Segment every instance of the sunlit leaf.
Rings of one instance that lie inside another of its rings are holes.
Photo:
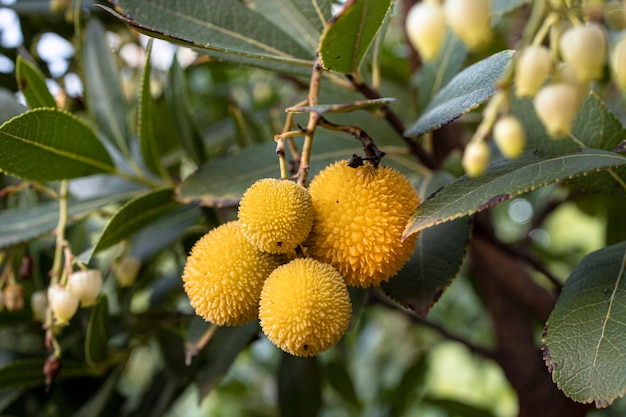
[[[503,75],[511,60],[514,52],[506,50],[491,56],[465,69],[454,77],[433,99],[416,122],[406,130],[405,135],[410,136],[419,136],[436,129],[454,120],[475,108],[492,96],[496,92],[495,84]]]
[[[286,417],[313,417],[317,416],[322,405],[321,380],[321,374],[318,361],[316,357],[302,358],[281,352],[281,358],[278,370],[278,403],[280,411],[280,415]]]
[[[528,153],[516,160],[507,160],[492,164],[484,175],[476,178],[462,177],[455,182],[445,187],[420,205],[407,224],[404,234],[406,236],[432,226],[481,211],[521,194],[555,182],[598,171],[602,169],[613,168],[626,165],[626,156],[594,149],[584,149],[576,153],[549,158],[543,157]]]
[[[16,70],[16,74],[18,86],[30,108],[47,107],[56,107],[56,101],[49,91],[43,73],[33,64],[25,59],[21,55],[17,57]]]
[[[564,285],[556,305],[547,322],[544,340],[544,358],[555,382],[565,394],[576,401],[586,403],[594,402],[599,407],[607,407],[617,398],[626,394],[626,374],[623,367],[626,362],[626,241],[599,250],[588,255],[578,264]]]
[[[62,110],[47,108],[39,108],[27,112],[12,119],[0,126],[0,171],[27,180],[43,182],[81,177],[99,173],[115,171],[111,158],[93,130],[75,116]]]
[[[357,73],[362,60],[391,8],[393,0],[347,0],[341,11],[330,21],[320,39],[319,52],[322,63],[324,69],[340,73]]]

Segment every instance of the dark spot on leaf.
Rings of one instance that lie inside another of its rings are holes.
[[[425,199],[428,200],[429,200],[435,197],[435,195],[441,191],[444,187],[441,187],[439,188],[429,196]]]
[[[505,201],[511,197],[509,194],[502,194],[492,198],[486,203],[478,207],[477,211],[479,212],[494,206],[504,201]]]
[[[20,89],[22,90],[26,90],[27,86],[27,84],[28,84],[26,80],[22,79],[21,81],[20,79]]]

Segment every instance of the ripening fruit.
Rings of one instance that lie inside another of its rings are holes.
[[[397,273],[413,253],[417,235],[412,235],[402,242],[401,237],[409,218],[419,204],[419,197],[411,183],[405,176],[392,168],[380,166],[376,168],[369,164],[356,168],[349,167],[345,159],[327,167],[316,176],[310,184],[309,189],[313,202],[315,221],[311,235],[305,244],[309,256],[334,266],[344,277],[348,285],[366,287],[379,285]]]
[[[617,43],[614,47],[611,53],[610,62],[612,77],[617,86],[623,91],[626,91],[626,37],[622,37]]]
[[[516,95],[520,97],[533,97],[537,91],[541,86],[550,73],[552,62],[552,58],[548,49],[543,46],[532,45],[523,49],[520,53],[515,64],[515,73]]]
[[[559,41],[559,49],[563,60],[572,66],[581,82],[589,82],[600,78],[606,61],[607,39],[603,28],[599,24],[591,23],[593,24],[575,26],[567,30],[561,37]]]
[[[494,125],[492,133],[495,142],[503,156],[510,159],[515,159],[521,154],[525,146],[525,131],[523,126],[517,117],[510,115],[507,115],[500,117]]]
[[[406,30],[409,41],[413,46],[425,60],[432,60],[438,56],[445,39],[447,29],[445,22],[445,18],[442,6],[437,3],[429,1],[424,1],[414,5],[407,14],[406,23]]]
[[[465,148],[462,159],[462,164],[464,169],[468,176],[473,177],[478,177],[484,173],[488,165],[490,158],[490,150],[488,144],[482,140],[472,141]]]
[[[263,283],[270,273],[282,263],[283,257],[260,251],[250,244],[241,231],[237,220],[222,225],[212,230],[197,241],[187,259],[183,274],[184,288],[196,313],[212,323],[219,325],[237,325],[246,323],[256,319],[258,315],[258,303]]]
[[[24,307],[24,290],[22,285],[18,284],[14,284],[8,283],[5,287],[3,291],[4,299],[4,303],[6,307],[9,312],[15,312],[22,311]]]
[[[534,99],[534,107],[537,115],[544,125],[549,135],[553,138],[560,138],[570,134],[571,126],[579,106],[577,90],[572,85],[564,83],[557,83],[548,85],[539,90]]]
[[[68,289],[58,284],[54,284],[49,287],[47,292],[48,298],[48,303],[53,313],[55,320],[55,324],[59,326],[64,326],[68,324],[70,319],[75,315],[79,305],[79,299],[77,295]]]
[[[100,271],[91,269],[93,270],[82,270],[74,272],[71,274],[68,280],[67,288],[78,296],[81,307],[86,307],[94,305],[98,296],[100,290],[102,286],[102,275]]]
[[[447,23],[456,35],[467,45],[470,50],[478,50],[488,44],[492,37],[492,33],[490,25],[491,15],[491,0],[446,0],[444,4],[444,11]]]
[[[259,316],[262,329],[269,340],[284,351],[297,356],[314,356],[329,349],[339,341],[348,328],[351,316],[351,304],[347,288],[342,276],[336,269],[329,265],[310,258],[298,258],[274,270],[263,286],[259,308]]]
[[[34,320],[44,322],[46,317],[46,313],[48,306],[48,298],[46,290],[39,290],[32,293],[30,305]]]
[[[239,218],[241,230],[246,238],[261,251],[277,254],[291,252],[307,238],[313,223],[313,209],[310,195],[306,189],[292,181],[267,178],[256,182],[245,192],[239,206]]]

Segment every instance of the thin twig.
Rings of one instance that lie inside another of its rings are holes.
[[[319,118],[318,125],[329,130],[344,132],[353,135],[356,139],[360,140],[364,148],[366,154],[366,158],[359,158],[361,163],[357,165],[361,165],[363,160],[369,160],[376,168],[385,154],[378,148],[371,137],[362,129],[355,126],[345,125],[337,125],[320,116]]]

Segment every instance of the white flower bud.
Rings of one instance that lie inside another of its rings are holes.
[[[571,130],[571,125],[579,106],[577,93],[575,87],[569,84],[563,83],[557,83],[546,86],[539,90],[534,99],[534,107],[537,115],[544,125],[549,135],[554,138],[558,138],[563,137],[569,134]]]
[[[57,284],[53,284],[48,289],[48,303],[54,315],[56,325],[60,326],[64,326],[68,324],[70,319],[74,316],[78,308],[79,302],[79,297],[68,289]]]
[[[19,284],[7,284],[3,290],[4,296],[4,303],[6,307],[9,312],[15,312],[22,311],[24,307],[24,293],[23,286]]]
[[[471,141],[466,147],[463,155],[462,164],[465,171],[470,177],[478,177],[484,173],[490,160],[490,150],[488,144],[482,140],[477,141]]]
[[[612,77],[617,86],[623,91],[626,91],[626,37],[622,37],[617,43],[614,47],[611,53],[610,60],[611,69]]]
[[[493,128],[493,138],[500,151],[506,158],[513,159],[517,158],[522,152],[525,146],[525,130],[519,119],[511,115],[507,115],[498,119]]]
[[[590,82],[581,82],[578,78],[576,73],[572,66],[562,61],[557,67],[555,71],[554,75],[551,82],[555,84],[560,83],[565,83],[570,85],[574,87],[576,91],[577,95],[577,104],[581,103],[590,91]]]
[[[33,315],[34,320],[44,322],[46,317],[46,311],[48,307],[48,298],[46,290],[39,290],[31,293],[31,308]]]
[[[447,22],[454,33],[467,45],[470,50],[478,50],[488,44],[492,37],[492,33],[490,25],[491,15],[491,0],[446,0],[444,6],[444,10]]]
[[[520,97],[532,97],[541,86],[550,73],[552,62],[552,58],[549,51],[546,47],[542,46],[531,45],[521,51],[516,61],[515,66],[516,95]]]
[[[409,41],[413,46],[425,60],[432,60],[438,56],[444,41],[447,29],[446,27],[443,9],[438,3],[424,1],[414,5],[407,15],[406,24],[406,30]]]
[[[578,79],[582,82],[589,82],[600,78],[606,61],[607,39],[603,28],[599,24],[591,23],[593,24],[575,26],[567,30],[561,37],[559,41],[559,48],[563,60],[572,66],[576,72]]]
[[[131,256],[122,256],[115,267],[115,273],[118,283],[120,287],[128,287],[132,285],[135,281],[139,273],[141,266],[141,261],[138,259]]]
[[[87,307],[95,304],[97,298],[102,285],[102,273],[98,270],[81,270],[71,274],[68,281],[68,289],[77,295],[80,301],[81,307]]]

